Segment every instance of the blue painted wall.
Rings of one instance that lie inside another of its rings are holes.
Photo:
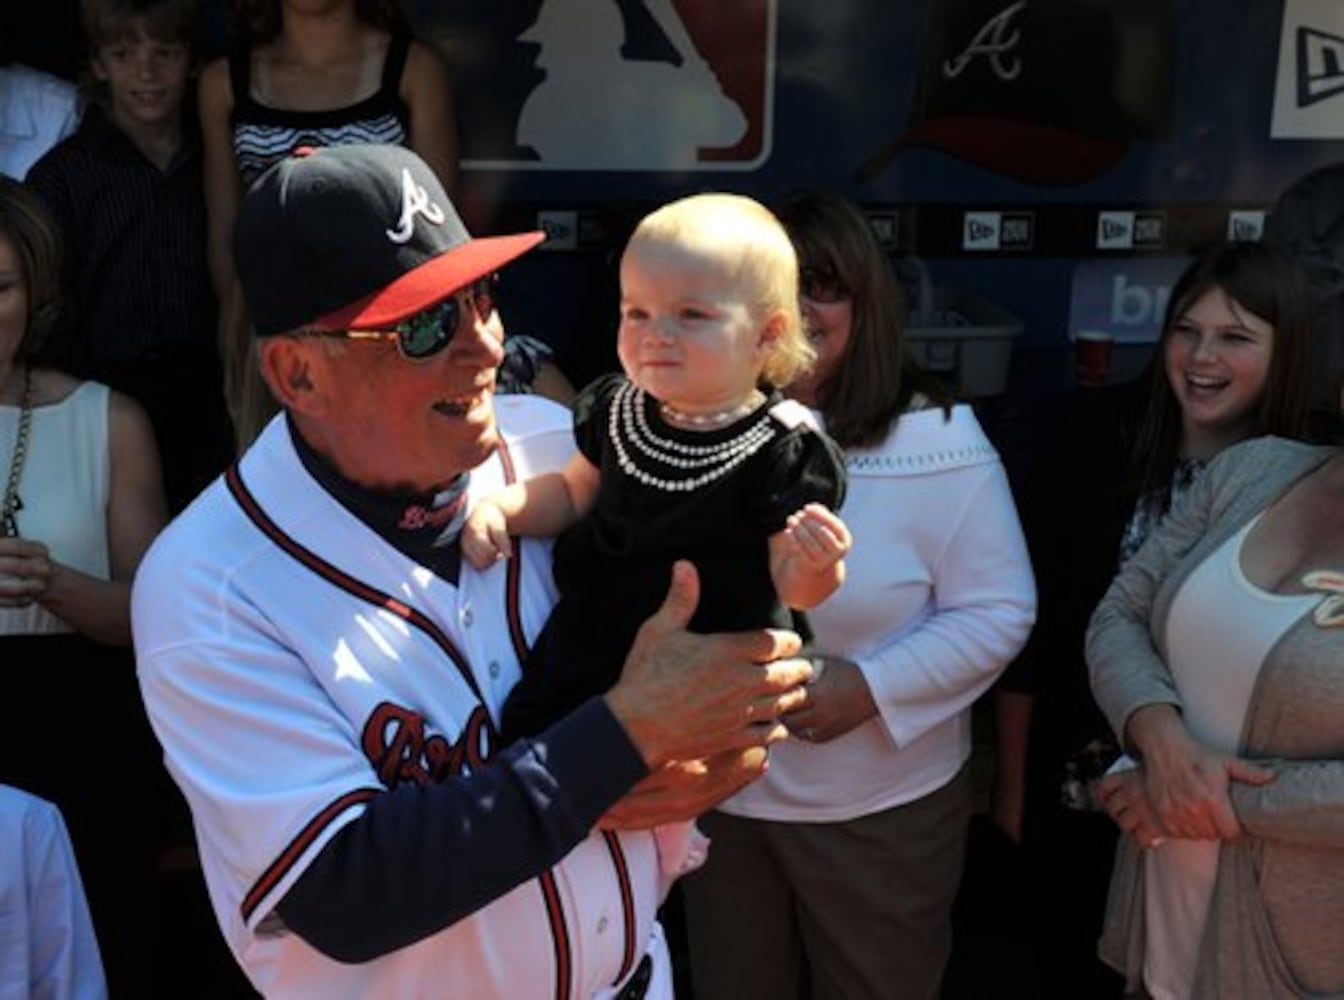
[[[900,250],[925,256],[937,282],[970,288],[1023,319],[1022,348],[1063,345],[1069,334],[1072,275],[1079,259],[1110,256],[1123,268],[1124,253],[1099,253],[1091,244],[1096,210],[1153,207],[1168,216],[1164,245],[1138,254],[1180,260],[1192,243],[1222,234],[1229,209],[1266,207],[1296,176],[1344,156],[1344,142],[1271,139],[1269,132],[1284,0],[1185,0],[1143,4],[1148,18],[1136,37],[1121,41],[1117,58],[1169,69],[1164,135],[1132,142],[1113,167],[1073,185],[1044,185],[1014,179],[932,149],[909,147],[865,177],[858,171],[919,115],[921,74],[937,29],[953,15],[961,0],[741,0],[770,8],[775,30],[769,155],[754,169],[608,170],[482,169],[465,174],[466,196],[477,227],[502,228],[535,224],[537,211],[576,211],[591,232],[576,251],[557,251],[532,262],[530,305],[515,305],[516,320],[551,338],[578,357],[591,355],[591,338],[601,338],[614,259],[626,226],[653,203],[693,190],[716,187],[744,191],[768,201],[803,185],[835,188],[877,212],[889,211],[898,217]],[[454,63],[467,157],[493,153],[528,90],[541,79],[536,45],[515,40],[540,8],[532,2],[407,0],[416,28],[443,47]],[[1024,209],[1036,217],[1035,245],[1026,251],[970,254],[960,250],[961,209]],[[636,0],[608,0],[625,11],[636,42],[651,52],[657,31]],[[1076,60],[1080,72],[1099,55],[1081,35],[1075,52],[1051,51],[1048,58]],[[1165,49],[1154,57],[1150,33],[1154,16],[1166,25]],[[1064,8],[1030,0],[1017,20],[1036,9],[1037,22]],[[695,29],[693,0],[677,0],[689,30]],[[548,0],[566,5],[581,22],[587,2]],[[1011,5],[969,1],[981,14]]]

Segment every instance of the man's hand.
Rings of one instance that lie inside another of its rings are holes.
[[[729,751],[711,758],[667,764],[641,781],[599,819],[598,827],[604,829],[645,829],[664,824],[692,819],[710,810],[765,772],[768,751],[763,746]]]
[[[680,561],[673,566],[672,582],[664,605],[640,627],[618,682],[604,697],[652,771],[671,761],[713,757],[726,751],[766,746],[788,736],[780,718],[807,698],[803,686],[812,676],[811,664],[803,660],[786,660],[801,648],[801,639],[794,632],[763,629],[745,632],[698,635],[686,630],[699,599],[698,575],[690,562]]]

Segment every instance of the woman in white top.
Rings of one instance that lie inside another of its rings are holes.
[[[130,650],[129,584],[142,555],[167,518],[158,455],[148,417],[134,401],[103,386],[35,365],[32,359],[56,317],[60,250],[57,228],[34,192],[19,182],[0,177],[0,656],[9,680],[10,702],[0,737],[0,774],[3,780],[56,803],[64,814],[80,861],[113,995],[148,995],[149,979],[130,976],[129,948],[147,944],[145,903],[155,844],[154,798],[167,784],[139,699]]]
[[[954,404],[940,384],[913,364],[903,347],[903,305],[893,275],[862,214],[846,201],[829,195],[804,195],[778,211],[800,255],[803,316],[819,358],[814,372],[788,391],[821,412],[830,435],[846,449],[849,492],[840,512],[855,537],[843,589],[808,615],[820,655],[807,706],[787,719],[795,738],[773,749],[766,774],[703,820],[712,842],[708,864],[684,882],[692,978],[700,1000],[735,996],[881,998],[937,997],[950,946],[950,911],[961,873],[971,806],[966,766],[971,750],[970,708],[1022,646],[1033,623],[1036,588],[1004,467],[969,406]]]

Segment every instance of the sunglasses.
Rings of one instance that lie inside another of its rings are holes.
[[[465,308],[469,307],[481,321],[487,320],[497,307],[498,275],[494,274],[476,280],[446,299],[397,323],[391,330],[338,330],[308,329],[301,331],[303,335],[358,340],[394,340],[401,356],[411,361],[423,361],[440,353],[452,340],[465,315]]]
[[[830,269],[803,267],[799,273],[799,289],[802,296],[816,303],[829,304],[841,302],[851,298],[851,291]]]

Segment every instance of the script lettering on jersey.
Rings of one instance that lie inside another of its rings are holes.
[[[445,216],[443,209],[431,200],[425,188],[416,183],[409,169],[402,167],[402,204],[401,215],[396,228],[384,230],[389,239],[396,243],[403,244],[409,241],[413,233],[415,216],[422,215],[435,225],[443,223]]]
[[[364,727],[362,738],[363,750],[385,787],[391,789],[407,782],[422,786],[443,781],[466,772],[478,770],[494,756],[494,729],[483,706],[475,707],[457,740],[451,743],[442,735],[426,733],[426,722],[421,714],[384,701],[374,709]]]
[[[959,76],[978,55],[988,57],[991,70],[1000,81],[1007,82],[1016,78],[1022,70],[1022,59],[1015,55],[1009,57],[1020,41],[1021,31],[1011,27],[1011,21],[1026,5],[1026,0],[1019,0],[985,21],[965,49],[954,58],[944,60],[942,68],[944,78],[950,80]]]

